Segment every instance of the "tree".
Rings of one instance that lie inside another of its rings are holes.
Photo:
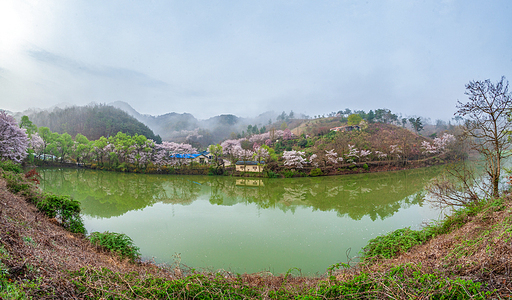
[[[367,120],[370,124],[371,123],[373,122],[375,117],[375,112],[374,114],[373,110],[370,110],[367,115]]]
[[[37,132],[37,126],[30,121],[28,116],[24,115],[25,116],[22,116],[19,126],[21,128],[27,129],[26,130],[26,132],[28,135],[30,139],[31,135]]]
[[[422,130],[423,130],[423,124],[420,117],[416,117],[418,118],[409,118],[409,121],[415,131],[418,133]]]
[[[74,153],[77,163],[80,163],[81,159],[83,161],[87,161],[91,148],[91,144],[92,144],[85,136],[79,133],[75,137],[75,149]]]
[[[60,157],[60,161],[61,163],[65,161],[65,158],[71,154],[73,145],[74,145],[74,142],[72,138],[69,134],[65,133],[64,133],[57,138],[55,142],[56,142],[58,157]]]
[[[217,169],[218,168],[222,165],[223,165],[223,162],[221,158],[223,154],[223,149],[221,145],[219,144],[215,144],[217,145],[210,145],[208,148],[208,149],[210,153],[213,157],[213,161],[215,164]]]
[[[352,114],[348,116],[348,125],[357,125],[362,121],[362,117],[358,114]]]
[[[284,166],[285,166],[293,168],[302,168],[306,164],[306,160],[304,158],[305,153],[304,152],[292,150],[293,151],[285,151],[283,152]]]
[[[51,142],[52,133],[48,127],[39,127],[38,130],[38,135],[40,136],[43,141],[43,143],[41,149],[41,153],[43,154],[47,154],[47,148],[48,146]],[[46,160],[46,156],[43,156],[43,160]]]
[[[510,110],[512,103],[512,96],[508,89],[508,83],[503,76],[500,81],[494,84],[488,79],[484,81],[472,81],[466,85],[466,90],[465,94],[469,96],[469,102],[465,103],[458,102],[456,115],[467,118],[464,128],[467,135],[470,139],[470,144],[471,148],[479,152],[485,158],[486,164],[486,172],[491,183],[492,193],[492,197],[499,198],[499,186],[501,167],[503,159],[509,156],[508,151],[511,147],[509,141],[509,133],[511,128],[512,122]]]
[[[0,160],[11,160],[17,163],[21,163],[27,154],[27,149],[29,141],[24,129],[20,128],[17,124],[14,118],[6,113],[5,111],[0,111]]]

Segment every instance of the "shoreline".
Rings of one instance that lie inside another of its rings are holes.
[[[314,177],[348,175],[368,173],[375,173],[423,168],[433,166],[449,164],[452,161],[446,161],[436,156],[423,159],[416,160],[394,161],[372,161],[343,164],[333,166],[315,167],[308,166],[303,168],[281,168],[273,170],[265,170],[262,172],[244,172],[236,171],[234,167],[229,167],[221,168],[220,174],[213,174],[211,165],[204,165],[188,167],[174,168],[166,168],[163,170],[157,170],[152,168],[149,170],[134,171],[128,170],[123,171],[105,167],[86,165],[79,165],[72,163],[46,162],[42,164],[29,164],[22,166],[26,169],[42,167],[62,167],[80,169],[100,170],[104,171],[124,173],[155,174],[166,175],[197,175],[220,176],[245,177],[268,178]],[[311,170],[320,169],[322,174],[316,175],[311,175]]]

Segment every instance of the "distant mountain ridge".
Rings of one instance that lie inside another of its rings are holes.
[[[121,109],[149,127],[164,140],[177,141],[183,141],[194,136],[203,136],[198,139],[203,139],[203,145],[207,142],[213,143],[217,143],[224,139],[228,138],[233,133],[238,133],[246,129],[247,125],[252,125],[265,126],[279,115],[274,112],[266,112],[254,118],[243,118],[230,114],[226,114],[215,116],[205,120],[199,120],[189,113],[178,113],[172,112],[157,116],[142,114],[138,112],[127,103],[122,101],[117,101],[107,104],[120,109]]]
[[[212,117],[205,120],[199,120],[189,113],[181,113],[171,112],[156,116],[140,113],[123,100],[105,104],[90,103],[84,106],[74,106],[68,103],[62,103],[47,109],[31,108],[22,112],[13,113],[16,119],[20,120],[22,115],[27,115],[38,126],[45,126],[56,132],[67,132],[73,136],[80,132],[90,139],[95,139],[117,133],[119,131],[132,134],[137,133],[158,141],[160,136],[163,141],[187,142],[199,147],[204,147],[213,143],[218,143],[224,139],[232,137],[246,130],[248,125],[256,125],[260,128],[266,126],[275,121],[278,114],[271,111],[263,113],[253,118],[244,118],[229,114],[224,114]]]

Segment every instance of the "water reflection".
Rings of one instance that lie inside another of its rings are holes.
[[[98,218],[109,218],[122,215],[129,211],[142,209],[157,203],[165,203],[188,205],[199,199],[208,199],[212,205],[231,206],[241,203],[253,204],[262,209],[271,208],[293,213],[297,207],[310,207],[315,211],[335,211],[339,217],[349,217],[354,220],[359,220],[368,215],[372,220],[389,218],[401,208],[406,208],[412,205],[422,205],[422,189],[427,181],[439,174],[441,167],[433,167],[405,171],[344,176],[307,178],[277,179],[243,178],[198,176],[152,175],[108,172],[95,170],[46,168],[38,170],[42,176],[42,189],[58,193],[70,195],[81,202],[83,214]]]

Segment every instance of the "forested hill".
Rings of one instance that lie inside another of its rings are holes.
[[[39,112],[29,115],[30,120],[39,127],[44,126],[50,128],[51,131],[61,133],[68,132],[72,137],[79,133],[84,135],[90,140],[95,140],[103,136],[107,137],[122,132],[132,135],[137,134],[146,136],[148,139],[152,139],[159,143],[161,142],[160,136],[156,136],[150,128],[139,121],[122,110],[114,107],[100,104],[80,107],[76,106],[70,107],[63,109],[56,108],[52,112],[44,111]]]

